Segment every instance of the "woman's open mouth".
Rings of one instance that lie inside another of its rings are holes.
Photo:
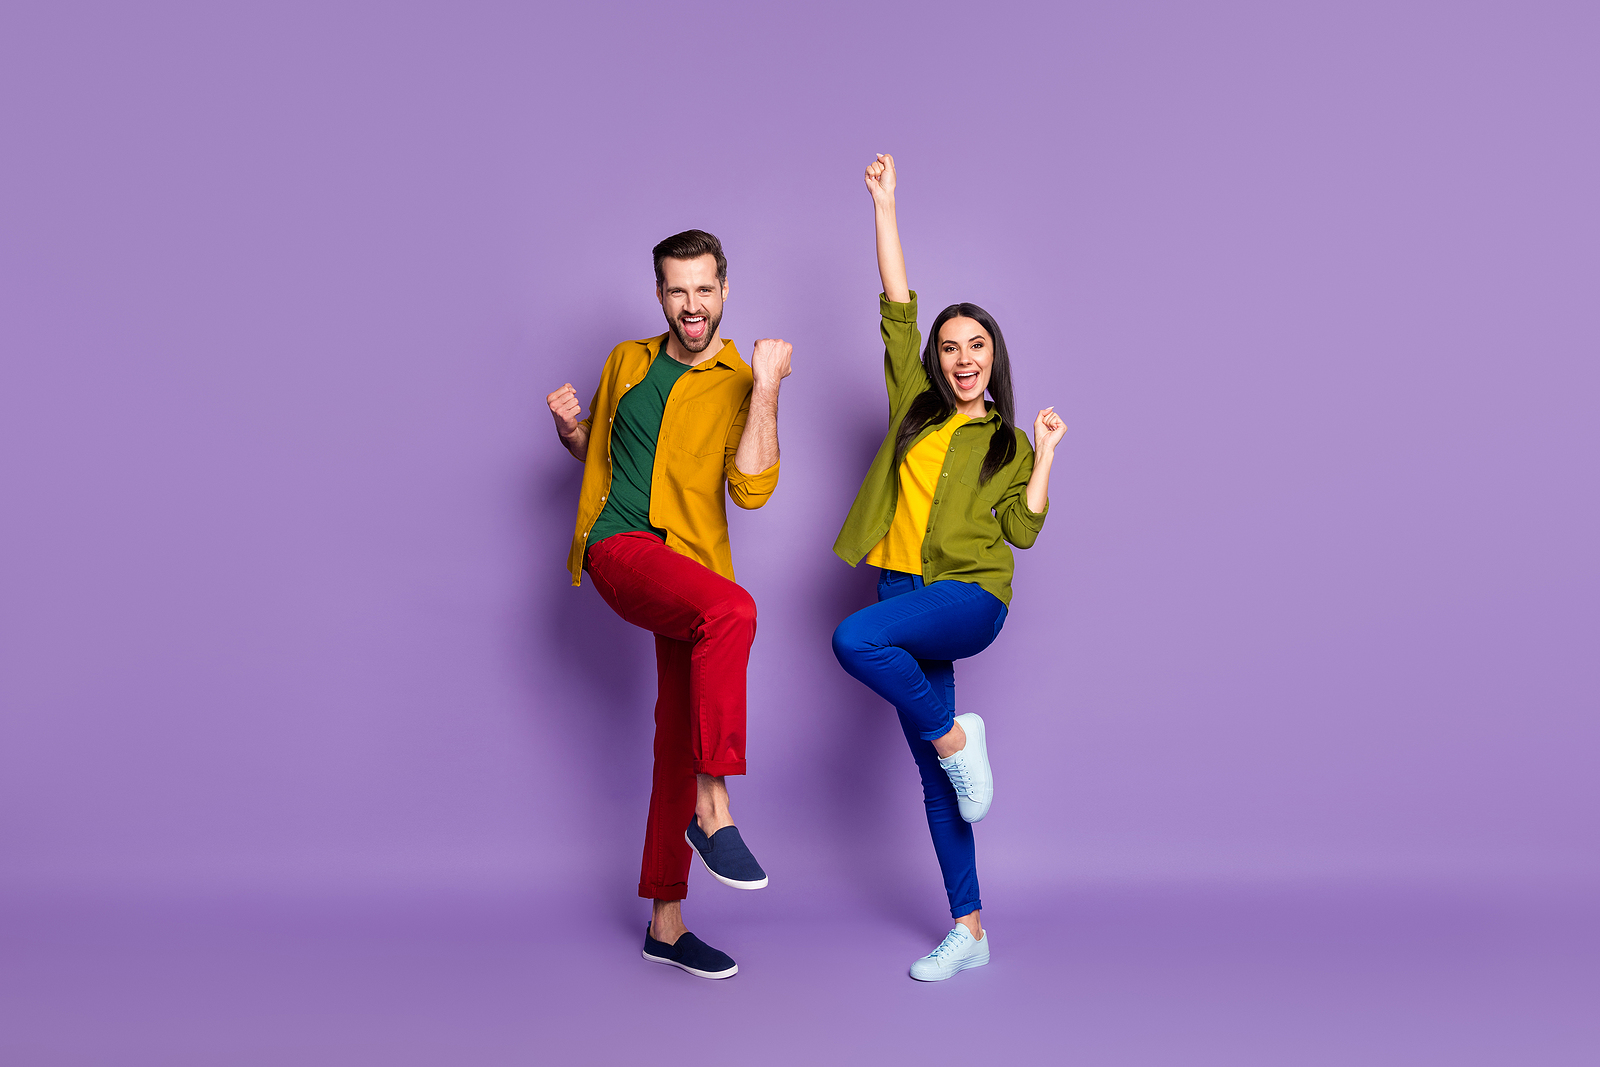
[[[972,390],[978,383],[979,374],[978,370],[966,373],[957,373],[953,376],[956,387],[958,391],[963,392]]]

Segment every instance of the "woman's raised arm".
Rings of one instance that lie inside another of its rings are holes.
[[[1030,512],[1043,513],[1048,504],[1048,493],[1050,472],[1056,447],[1068,428],[1051,406],[1039,412],[1034,427],[1035,461],[1026,489],[1026,505]]]
[[[897,227],[894,194],[896,179],[893,157],[886,154],[879,154],[874,162],[867,167],[864,180],[874,201],[877,255],[884,295],[893,303],[909,303],[910,296],[904,259]]]

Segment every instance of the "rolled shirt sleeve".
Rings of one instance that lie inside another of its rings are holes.
[[[910,301],[903,303],[893,302],[880,293],[880,330],[885,348],[884,365],[885,379],[891,411],[898,411],[929,386],[927,376],[922,366],[920,350],[921,338],[917,323],[917,295],[913,290]]]
[[[724,468],[729,498],[739,507],[748,510],[760,508],[772,497],[778,483],[781,459],[766,470],[755,474],[748,474],[739,469],[736,462],[736,455],[749,414],[749,398],[747,394],[732,423],[726,440],[724,454]]]
[[[1005,540],[1019,549],[1031,548],[1040,533],[1049,509],[1048,500],[1044,511],[1036,513],[1029,509],[1026,499],[1027,486],[1034,466],[1034,455],[1024,439],[1022,461],[1018,466],[1010,484],[994,510]]]

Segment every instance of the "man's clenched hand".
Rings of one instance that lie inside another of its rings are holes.
[[[574,457],[582,461],[586,459],[588,438],[588,432],[579,419],[581,405],[573,386],[569,382],[546,397],[562,443]]]
[[[554,419],[559,435],[565,440],[571,438],[577,429],[581,412],[581,404],[571,383],[567,383],[547,396],[547,403]]]
[[[779,382],[790,374],[792,345],[780,339],[758,339],[754,345],[751,364],[756,387],[769,386],[776,388]]]

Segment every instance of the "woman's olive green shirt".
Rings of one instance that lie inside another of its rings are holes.
[[[1000,426],[991,402],[987,414],[956,429],[936,488],[921,551],[923,581],[954,580],[974,582],[1009,605],[1014,562],[1009,543],[1023,549],[1033,546],[1048,512],[1033,513],[1026,504],[1026,488],[1034,463],[1034,452],[1023,430],[1015,429],[1017,448],[1015,458],[980,486],[979,475],[991,436]],[[913,291],[909,303],[896,303],[880,296],[881,330],[885,345],[885,374],[890,410],[889,429],[871,465],[834,546],[833,550],[853,567],[885,536],[892,522],[899,491],[894,445],[900,425],[914,399],[931,385],[920,359],[921,340],[916,320],[917,298]],[[912,446],[937,429],[932,424],[919,432]]]

